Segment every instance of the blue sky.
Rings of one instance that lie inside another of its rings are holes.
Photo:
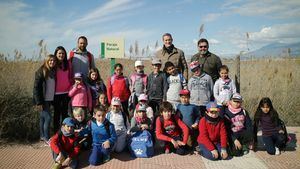
[[[276,42],[291,43],[300,41],[300,0],[259,0],[224,0],[167,0],[163,1],[145,0],[115,0],[111,1],[103,0],[91,0],[87,1],[71,0],[67,0],[63,1],[55,0],[42,1],[38,0],[29,0],[17,1],[1,0],[0,5],[1,10],[0,13],[1,22],[0,33],[0,38],[2,42],[0,46],[0,53],[13,55],[14,48],[22,51],[23,55],[29,58],[39,52],[38,43],[42,38],[47,46],[47,50],[52,53],[57,45],[63,45],[68,51],[75,47],[78,36],[83,35],[87,36],[89,43],[88,48],[97,58],[100,53],[100,44],[101,38],[108,37],[125,37],[125,48],[127,55],[129,47],[137,41],[140,47],[140,51],[148,45],[151,52],[155,52],[155,44],[157,40],[160,47],[162,46],[161,35],[166,32],[172,33],[175,46],[182,49],[186,55],[191,55],[197,52],[196,43],[199,38],[199,28],[204,23],[204,31],[201,36],[208,39],[210,43],[210,50],[220,56],[226,56],[239,53],[240,51],[255,50],[267,44]],[[246,32],[250,33],[247,41]]]

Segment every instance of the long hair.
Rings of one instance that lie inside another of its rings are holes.
[[[55,59],[53,60],[57,61],[57,59],[55,55],[51,54],[50,54],[46,56],[44,63],[42,66],[43,74],[46,80],[47,79],[48,79],[49,76],[51,71],[55,70],[56,69],[56,65],[54,68],[50,68],[49,64],[49,60],[51,59]]]
[[[261,99],[257,108],[256,112],[254,116],[254,121],[260,121],[262,114],[264,113],[261,108],[262,107],[266,104],[270,109],[268,114],[272,117],[271,118],[272,122],[276,124],[277,125],[279,117],[277,112],[274,108],[272,104],[272,102],[270,98],[266,97],[265,97]]]
[[[101,77],[98,69],[96,68],[91,68],[89,71],[88,76],[88,80],[89,82],[93,82],[92,78],[91,80],[91,75],[92,73],[96,73],[97,75],[96,84],[99,84],[104,81],[102,79]]]
[[[65,57],[62,63],[60,63],[60,64],[65,72],[66,69],[67,71],[69,64],[68,66],[67,53],[64,47],[62,46],[58,46],[55,50],[54,55],[56,56],[58,51],[60,50],[64,51],[65,55]]]

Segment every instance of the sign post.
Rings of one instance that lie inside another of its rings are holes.
[[[114,72],[115,58],[124,58],[124,38],[104,38],[101,42],[101,58],[110,58],[111,72],[112,75]]]

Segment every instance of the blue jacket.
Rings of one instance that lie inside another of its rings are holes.
[[[111,123],[106,119],[104,121],[100,126],[98,126],[94,118],[93,120],[91,120],[90,128],[93,142],[93,145],[101,144],[107,140],[109,140],[110,144],[112,145],[116,142],[117,136],[115,130],[114,125]],[[105,125],[109,125],[109,134],[107,131],[105,127]]]

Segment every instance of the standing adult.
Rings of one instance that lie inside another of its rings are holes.
[[[55,133],[59,129],[62,122],[68,115],[68,104],[70,100],[68,93],[72,84],[72,80],[73,74],[71,70],[70,62],[67,59],[67,54],[65,48],[62,46],[58,46],[55,50],[54,55],[56,56],[57,60],[56,81],[55,89],[54,102],[54,109],[53,124]]]
[[[192,57],[191,62],[194,61],[198,61],[201,65],[202,63],[202,70],[206,73],[212,77],[214,84],[219,77],[219,69],[222,65],[221,59],[216,55],[208,51],[209,47],[209,44],[207,40],[203,38],[199,40],[197,44],[199,52]]]
[[[50,107],[53,102],[54,98],[55,88],[55,79],[56,72],[55,74],[56,64],[56,58],[54,55],[50,54],[45,59],[44,63],[35,73],[35,77],[33,91],[33,102],[36,107],[40,113],[40,137],[41,141],[45,141],[48,145],[50,136],[49,133],[51,117],[50,111]]]
[[[186,80],[187,78],[188,80],[188,68],[186,60],[183,51],[177,48],[173,45],[173,39],[171,34],[170,33],[166,33],[162,35],[162,40],[164,44],[162,48],[156,53],[156,57],[161,60],[163,65],[168,61],[172,62],[175,66],[176,69],[177,67],[178,72],[183,74]]]
[[[95,68],[95,64],[94,57],[86,48],[88,44],[88,41],[86,37],[84,36],[80,36],[77,41],[77,48],[74,48],[71,52],[70,50],[69,60],[70,60],[72,64],[72,68],[74,73],[82,73],[84,81],[87,82],[88,72],[89,74],[89,69],[94,68]]]

